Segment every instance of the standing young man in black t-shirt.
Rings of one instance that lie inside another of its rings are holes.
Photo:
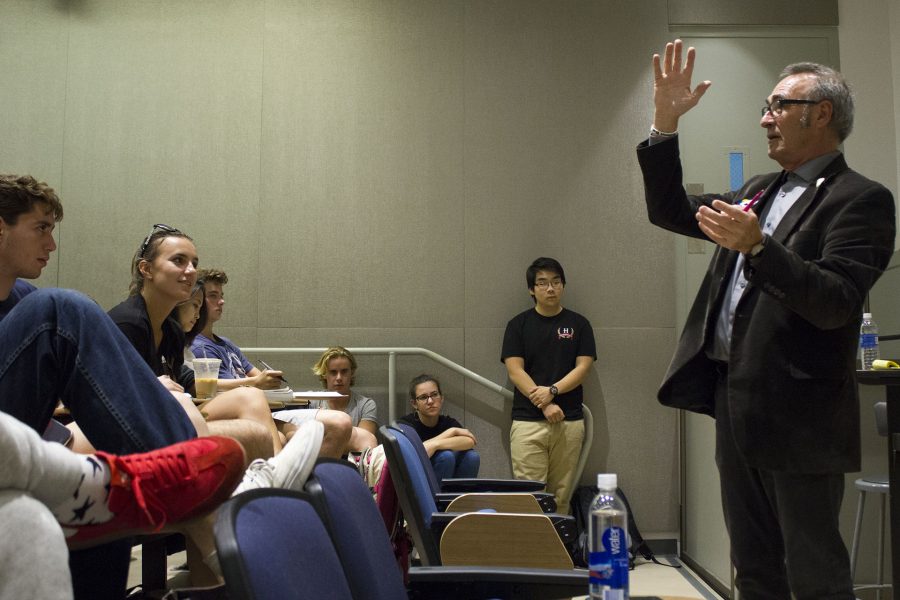
[[[561,306],[561,301],[566,284],[563,268],[555,259],[542,257],[535,260],[525,272],[528,288],[536,306],[519,314],[509,321],[504,337],[501,358],[515,387],[510,438],[512,468],[515,478],[547,481],[547,491],[553,493],[560,513],[567,513],[574,482],[570,478],[577,462],[584,435],[582,383],[597,357],[592,327],[586,318]]]

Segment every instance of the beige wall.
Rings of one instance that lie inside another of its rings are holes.
[[[857,112],[853,132],[844,145],[849,162],[855,169],[887,186],[898,197],[898,144],[900,140],[897,124],[900,117],[900,62],[896,58],[900,49],[900,4],[891,0],[868,0],[864,2],[841,2],[839,35],[841,51],[841,69],[854,88]]]
[[[585,480],[601,469],[618,472],[644,531],[677,531],[676,415],[655,402],[655,390],[672,352],[674,319],[671,239],[646,223],[633,148],[649,127],[651,53],[666,41],[666,3],[662,0],[634,2],[286,1],[83,0],[76,2],[0,1],[0,171],[33,173],[59,188],[68,214],[59,229],[60,251],[39,284],[78,288],[109,308],[125,295],[129,257],[154,222],[173,224],[195,236],[203,264],[224,267],[232,280],[222,332],[245,346],[425,346],[502,384],[507,379],[498,354],[507,319],[530,306],[523,270],[537,255],[555,256],[568,269],[567,305],[589,317],[595,328],[599,359],[587,382],[588,402],[597,418],[595,443]],[[486,475],[508,475],[508,405],[489,392],[448,375],[449,410],[478,434]],[[386,403],[384,359],[364,359],[358,386]],[[292,385],[314,385],[307,361],[284,359]],[[400,359],[401,382],[424,368],[447,374],[422,361]]]

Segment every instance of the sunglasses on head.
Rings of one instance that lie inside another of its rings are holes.
[[[160,232],[167,234],[182,234],[180,230],[164,224],[154,224],[150,232],[141,244],[138,254],[139,258],[144,258],[147,249],[154,235]]]

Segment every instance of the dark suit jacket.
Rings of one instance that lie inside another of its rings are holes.
[[[728,383],[728,409],[735,441],[750,466],[764,469],[810,473],[854,471],[860,469],[860,430],[855,365],[862,306],[867,293],[887,265],[894,249],[895,213],[892,195],[886,188],[849,169],[840,155],[790,208],[758,257],[744,262],[749,283],[736,308],[730,349]],[[662,404],[713,416],[716,368],[706,353],[738,253],[717,246],[692,308],[658,396]],[[637,147],[650,222],[683,235],[706,239],[694,216],[700,204],[709,204],[716,198],[735,203],[766,187],[763,203],[776,191],[779,172],[753,177],[736,194],[687,196],[684,190],[677,138],[649,146],[646,141]]]

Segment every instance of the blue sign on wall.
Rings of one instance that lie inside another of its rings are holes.
[[[744,184],[744,156],[743,152],[729,152],[729,177],[730,187],[733,192],[738,189]]]

